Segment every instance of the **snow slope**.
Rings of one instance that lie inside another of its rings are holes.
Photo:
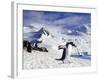
[[[90,35],[91,31],[89,26],[87,29],[88,24],[84,24],[86,25],[82,26],[86,28],[86,31],[86,32],[79,31],[79,29],[74,31],[79,32],[77,33],[81,35],[74,35],[73,30],[68,29],[64,30],[63,29],[58,27],[55,28],[54,26],[50,26],[44,27],[49,33],[49,36],[43,35],[37,39],[42,40],[42,43],[38,44],[39,47],[46,47],[48,50],[48,52],[42,52],[33,50],[32,53],[28,53],[25,49],[23,55],[23,69],[32,69],[49,68],[59,68],[66,67],[64,68],[69,67],[79,67],[90,66],[91,64],[91,33]],[[75,48],[73,47],[70,55],[72,55],[69,60],[71,62],[69,63],[66,59],[66,61],[63,65],[62,62],[54,60],[57,58],[60,58],[62,54],[62,50],[58,50],[58,46],[61,45],[65,45],[67,41],[68,42],[71,41],[75,43],[77,47],[78,48]],[[32,33],[37,32],[42,28],[42,27],[38,28],[38,29],[34,27],[31,26],[31,29],[29,26],[26,32],[25,30],[27,29],[25,29],[24,30],[24,39],[30,40],[31,38],[31,40],[35,38],[34,34]],[[78,53],[82,54],[84,56],[82,57],[77,57]],[[73,33],[71,35],[67,34],[69,33]],[[32,38],[29,36],[33,36]],[[63,32],[63,30],[64,31],[64,35]],[[24,28],[25,28],[26,28],[25,26]],[[40,34],[39,32],[38,34]]]

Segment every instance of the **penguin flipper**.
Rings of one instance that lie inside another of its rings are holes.
[[[61,57],[60,59],[54,59],[56,60],[60,60],[58,61],[62,60]]]

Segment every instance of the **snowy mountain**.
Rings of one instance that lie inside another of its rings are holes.
[[[81,36],[83,32],[85,34],[90,34],[91,33],[91,29],[90,24],[83,24],[81,25],[71,25],[73,26],[69,25],[71,26],[67,25],[69,26],[64,26],[65,31],[64,29],[62,33],[63,34],[72,35]]]
[[[41,29],[35,32],[34,33],[34,29],[32,32],[33,27],[29,32],[25,33],[27,34],[25,35],[24,35],[24,39],[28,40],[30,43],[31,41],[34,42],[40,40],[42,40],[40,39],[44,36],[49,36],[49,32],[42,27]],[[27,37],[25,38],[26,35]]]
[[[77,45],[77,49],[74,49],[73,47],[73,53],[84,52],[88,52],[89,55],[91,52],[90,53],[91,49],[90,51],[91,45],[90,46],[91,42],[91,41],[90,37],[91,39],[90,32],[91,34],[90,30],[91,32],[90,25],[88,24],[84,24],[84,27],[82,24],[82,26],[79,26],[75,29],[75,28],[71,30],[71,29],[68,28],[67,30],[67,28],[62,30],[58,28],[54,27],[56,28],[52,27],[54,28],[50,27],[50,29],[48,26],[44,27],[42,27],[38,29],[34,27],[33,28],[27,27],[28,28],[25,33],[24,35],[24,39],[30,41],[30,42],[33,41],[33,42],[38,41],[42,41],[42,43],[38,45],[44,47],[45,47],[49,49],[51,48],[55,50],[58,50],[58,46],[61,45],[65,45],[69,40],[73,42]],[[82,29],[85,29],[83,30],[81,30],[81,28],[82,27]],[[25,27],[24,29],[26,29]]]

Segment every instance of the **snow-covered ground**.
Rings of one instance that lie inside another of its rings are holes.
[[[28,53],[24,48],[23,53],[23,69],[41,69],[45,68],[43,69],[50,68],[60,68],[77,67],[82,67],[91,66],[91,35],[90,28],[89,30],[88,28],[86,33],[82,32],[77,32],[81,35],[74,35],[75,34],[71,32],[73,31],[65,31],[60,28],[56,28],[49,26],[50,27],[46,27],[43,29],[39,28],[41,29],[31,28],[30,31],[28,26],[27,28],[29,29],[26,29],[26,27],[24,27],[25,29],[24,34],[24,39],[29,40],[33,39],[34,41],[34,37],[36,39],[34,36],[33,36],[32,35],[36,34],[37,35],[41,33],[39,32],[44,32],[45,34],[45,29],[49,32],[49,36],[48,36],[44,34],[42,34],[42,36],[37,38],[37,41],[38,40],[42,40],[42,43],[38,44],[39,47],[43,47],[47,48],[48,52],[42,52],[34,50],[33,49],[31,53]],[[54,59],[58,59],[61,58],[62,54],[62,50],[58,50],[58,46],[60,45],[64,45],[69,41],[74,42],[77,47],[78,48],[74,48],[73,46],[69,59],[67,61],[67,58],[63,64],[62,61],[58,61]],[[78,53],[82,54],[84,56],[78,56],[77,57]],[[68,35],[68,33],[72,33],[73,35]],[[31,33],[35,31],[36,31],[36,33]],[[41,31],[38,30],[43,30]],[[31,36],[32,36],[31,38],[30,36]]]
[[[60,61],[55,60],[55,59],[60,58],[62,53],[60,52],[62,51],[52,50],[54,49],[50,50],[48,51],[50,52],[41,52],[33,50],[32,53],[29,53],[25,50],[24,49],[23,56],[23,69],[39,69],[54,68],[61,68],[76,67],[84,67],[92,65],[91,64],[91,60],[89,59],[84,59],[80,58],[70,57],[71,58],[67,61],[66,59],[65,62],[66,63],[63,63]]]

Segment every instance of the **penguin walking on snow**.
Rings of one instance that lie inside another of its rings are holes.
[[[64,61],[68,56],[69,55],[68,50],[69,47],[67,46],[71,45],[75,47],[77,46],[72,42],[68,42],[67,44],[66,42],[66,45],[62,47],[63,46],[59,46],[58,49],[63,49],[62,57],[59,59],[55,59],[61,61],[64,63]]]

